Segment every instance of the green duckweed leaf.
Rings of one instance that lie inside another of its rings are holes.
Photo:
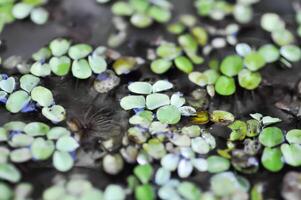
[[[191,31],[194,37],[196,38],[198,42],[201,46],[205,46],[207,44],[208,40],[208,34],[205,28],[197,26],[198,27],[193,27]]]
[[[141,182],[141,183],[145,184],[149,182],[153,174],[153,169],[151,165],[147,164],[143,165],[138,165],[138,166],[134,168],[134,173],[136,176]]]
[[[49,76],[51,73],[51,69],[49,64],[43,64],[39,62],[36,62],[31,66],[30,71],[31,73],[36,76],[41,77]]]
[[[272,38],[275,43],[280,46],[288,45],[294,42],[295,39],[293,34],[289,31],[284,29],[282,30],[274,31],[272,34]]]
[[[240,23],[244,24],[248,23],[252,20],[253,16],[253,11],[251,7],[252,6],[241,4],[236,4],[234,7],[233,14],[234,18]]]
[[[245,43],[238,43],[235,47],[235,49],[238,55],[242,56],[243,57],[252,52],[252,48],[250,47],[251,46]]]
[[[230,168],[230,164],[229,160],[220,156],[210,156],[207,158],[208,166],[208,172],[213,173],[217,173],[225,171],[229,169]]]
[[[5,128],[1,127],[0,128],[0,142],[7,141],[8,139],[8,132]]]
[[[172,64],[172,62],[164,59],[159,59],[152,61],[151,65],[151,69],[154,73],[158,74],[162,74],[166,72],[171,68]]]
[[[165,91],[170,89],[173,88],[173,84],[170,82],[166,80],[161,80],[157,81],[153,84],[152,89],[152,91],[153,93]]]
[[[230,55],[223,59],[223,60],[220,67],[220,71],[225,75],[231,77],[235,76],[242,70],[243,66],[243,61],[241,57],[236,55]]]
[[[212,176],[210,180],[211,189],[213,192],[215,194],[222,197],[225,196],[229,196],[236,193],[236,192],[240,192],[244,191],[244,189],[237,178],[233,173],[234,172],[222,172],[224,173],[219,173]]]
[[[29,15],[33,8],[34,7],[30,5],[25,3],[18,3],[16,4],[15,4],[12,10],[12,12],[13,16],[17,19],[24,19],[29,16]]]
[[[32,123],[28,123],[24,128],[24,132],[28,135],[35,137],[36,136],[45,136],[48,132],[50,129],[50,128],[47,124],[40,122],[30,122]]]
[[[146,107],[150,110],[154,110],[165,105],[166,105],[170,104],[170,100],[168,95],[159,93],[155,93],[148,95],[146,98]]]
[[[14,90],[16,86],[16,83],[14,78],[13,77],[9,77],[9,78],[0,81],[0,89],[1,89],[8,93],[12,93]]]
[[[179,93],[175,93],[171,96],[170,100],[170,104],[176,106],[178,108],[182,107],[185,103],[185,98],[183,96],[183,94],[182,94],[178,92]]]
[[[279,29],[283,29],[285,25],[284,26],[284,22],[281,19],[278,14],[272,13],[265,13],[261,18],[261,27],[265,30],[269,32],[275,32],[279,30]]]
[[[281,151],[283,155],[285,162],[289,165],[296,167],[301,166],[301,156],[300,158],[301,150],[301,146],[298,144],[282,144],[281,147]]]
[[[266,63],[264,58],[260,53],[256,52],[251,52],[251,53],[245,56],[244,61],[244,65],[251,71],[256,71],[260,69],[265,66]]]
[[[207,78],[206,74],[196,71],[195,72],[191,72],[188,76],[189,80],[195,84],[202,87],[207,85],[208,81],[208,76]]]
[[[276,127],[268,127],[263,129],[259,136],[259,142],[265,146],[268,147],[273,147],[280,144],[284,141],[284,137],[282,132],[281,129],[280,129]]]
[[[101,56],[99,56],[94,54],[88,57],[89,64],[93,72],[97,74],[104,72],[107,68],[107,63],[103,57]]]
[[[146,0],[129,0],[130,5],[132,6],[135,11],[141,12],[145,12],[149,6],[150,4],[150,2]]]
[[[89,78],[92,74],[92,70],[89,64],[86,59],[80,59],[82,60],[77,60],[73,61],[72,66],[72,72],[73,76],[79,79],[85,79]]]
[[[135,189],[135,198],[138,200],[154,200],[155,198],[155,194],[154,190],[150,184],[146,184],[138,186]]]
[[[156,54],[162,58],[167,59],[165,60],[170,60],[175,58],[179,56],[181,52],[181,49],[173,43],[162,43],[156,50]]]
[[[291,144],[295,143],[296,144],[301,144],[301,130],[299,129],[293,129],[289,131],[288,131],[286,135],[286,140]]]
[[[31,145],[34,140],[35,139],[31,136],[24,134],[18,134],[14,136],[9,143],[10,146],[15,147],[26,147]]]
[[[261,120],[263,125],[266,126],[277,123],[282,121],[282,120],[278,118],[274,118],[269,116],[264,116]]]
[[[175,59],[175,64],[178,69],[186,73],[189,73],[193,71],[193,65],[189,59],[185,56],[180,56]]]
[[[165,148],[162,142],[155,138],[154,139],[150,139],[148,142],[143,144],[143,148],[147,153],[148,154],[155,159],[159,159],[163,157],[166,153],[166,152]]]
[[[262,78],[261,74],[257,72],[253,72],[247,69],[243,69],[243,70],[239,72],[238,77],[239,85],[244,88],[248,90],[253,90],[257,88],[260,84],[262,80]]]
[[[63,136],[59,138],[56,144],[56,149],[59,150],[63,152],[71,152],[76,150],[79,146],[78,142],[72,137],[70,136]]]
[[[185,29],[184,25],[180,23],[173,23],[168,26],[168,31],[173,34],[181,34]]]
[[[156,21],[160,23],[164,23],[169,21],[171,18],[171,13],[168,9],[164,9],[160,7],[156,6],[151,6],[148,11],[148,15],[154,19]]]
[[[70,136],[71,134],[71,132],[67,129],[63,127],[54,127],[50,129],[47,134],[47,139],[52,140],[56,140],[60,138],[61,137],[66,136]]]
[[[181,113],[176,106],[171,105],[167,105],[158,109],[156,114],[158,119],[161,123],[172,124],[176,124],[180,121],[181,117]]]
[[[177,188],[177,190],[181,196],[188,200],[197,200],[201,199],[201,192],[198,187],[195,184],[185,181],[181,183],[180,184]]]
[[[10,156],[10,160],[15,163],[22,163],[28,161],[32,158],[31,152],[29,148],[19,148],[21,149],[16,149],[12,151],[11,150]]]
[[[206,70],[202,73],[207,77],[203,79],[206,80],[207,84],[212,85],[210,84],[215,84],[220,75],[219,72],[213,69],[210,69]]]
[[[23,75],[20,79],[20,87],[24,90],[30,93],[32,90],[34,88],[39,84],[40,80],[41,79],[37,77],[30,74],[27,74]]]
[[[151,25],[153,21],[151,17],[145,14],[141,13],[136,13],[131,16],[130,21],[135,27],[141,28],[145,28]]]
[[[13,191],[10,189],[9,185],[8,185],[5,183],[0,183],[0,191],[2,199],[5,200],[13,199],[13,195],[14,195]]]
[[[89,200],[98,199],[104,199],[104,197],[102,196],[104,196],[102,192],[96,189],[89,189],[89,190],[84,192],[81,197],[80,200],[84,200],[91,199]],[[114,195],[114,198],[116,195],[117,199],[123,200],[122,195],[123,195],[122,192],[123,191],[116,190],[112,191]],[[106,190],[108,188],[107,186]]]
[[[43,193],[43,199],[46,200],[51,200],[60,199],[64,197],[65,193],[65,189],[59,185],[54,185],[54,186],[47,188]]]
[[[50,107],[45,107],[42,109],[42,113],[45,117],[51,121],[56,123],[59,122],[60,122],[64,120],[66,116],[66,112],[64,108],[62,106],[58,105],[54,105]]]
[[[170,171],[166,169],[161,167],[161,168],[158,169],[155,176],[155,183],[159,185],[163,185],[167,183],[170,179],[171,175],[171,172]]]
[[[301,51],[299,47],[294,45],[285,45],[287,46],[282,46],[280,49],[280,53],[283,57],[289,61],[294,62],[296,62],[300,60],[301,58]]]
[[[37,7],[39,8],[35,8],[31,11],[30,16],[31,21],[35,23],[36,24],[41,25],[45,24],[48,20],[49,16],[49,14],[47,10],[41,7]]]
[[[128,89],[132,92],[138,94],[149,94],[151,93],[153,88],[152,89],[152,85],[146,82],[134,82],[129,84]]]
[[[191,140],[191,147],[193,151],[199,154],[206,154],[210,151],[210,147],[208,143],[207,144],[206,140],[201,137],[196,137]]]
[[[217,80],[215,84],[215,91],[219,94],[224,96],[228,96],[234,94],[236,90],[235,82],[233,78],[225,76],[220,76]]]
[[[186,50],[184,51],[195,52],[196,52],[198,47],[198,43],[197,42],[193,36],[189,34],[184,34],[180,36],[179,35],[178,40],[179,44]]]
[[[55,75],[60,76],[64,76],[68,74],[71,66],[71,60],[67,56],[63,56],[61,57],[52,57],[49,62],[50,68],[51,66],[51,70]]]
[[[67,152],[55,151],[55,152],[53,156],[53,164],[55,168],[59,171],[64,172],[69,171],[73,166],[74,162],[72,156]]]
[[[189,136],[190,137],[195,137],[200,136],[201,132],[201,128],[200,127],[196,125],[191,125],[193,126],[185,126],[181,129],[181,133]]]
[[[31,98],[25,91],[19,90],[15,92],[14,92],[9,96],[7,101],[6,104],[6,109],[11,112],[13,113],[17,113],[19,112],[30,102]]]
[[[53,153],[55,149],[55,145],[54,145],[53,141],[48,141],[42,138],[36,138],[33,142],[31,146],[31,150],[33,158],[39,160],[47,160]]]
[[[5,123],[3,127],[8,131],[23,131],[25,126],[26,126],[26,123],[25,123],[21,121],[12,121]]]
[[[49,47],[51,51],[54,56],[59,57],[65,55],[68,51],[69,48],[71,44],[67,39],[61,38],[57,38],[50,42]]]
[[[117,1],[119,2],[114,3],[111,8],[113,14],[121,16],[129,16],[133,14],[134,10],[130,4],[126,2],[121,1]]]
[[[259,50],[258,51],[259,54],[261,54],[267,63],[271,63],[277,61],[279,59],[280,55],[280,53],[276,46],[272,44],[268,44],[261,46]]]
[[[68,54],[72,59],[77,60],[84,58],[90,54],[93,50],[91,46],[87,44],[77,44],[72,46],[71,46],[68,51]]]
[[[282,158],[282,154],[280,148],[270,148],[266,147],[263,152],[261,159],[261,161],[264,167],[270,171],[275,172],[279,171],[283,168],[284,164]]]
[[[6,163],[0,163],[0,179],[14,183],[16,183],[20,181],[21,177],[21,175],[18,169],[13,165]]]
[[[120,154],[107,154],[103,159],[102,165],[105,172],[112,175],[115,175],[121,172],[124,166],[124,162],[123,159]]]
[[[145,100],[144,96],[136,95],[132,95],[124,97],[123,97],[120,102],[120,106],[125,110],[128,110],[136,108],[144,108],[145,106]]]
[[[178,166],[177,172],[179,177],[182,178],[188,178],[191,174],[193,170],[193,166],[191,161],[189,161],[191,160],[181,159]]]
[[[125,200],[126,198],[126,194],[124,190],[121,186],[112,184],[111,184],[107,186],[104,192],[103,197],[104,200],[116,199],[117,200]],[[83,198],[82,200],[84,200]]]
[[[47,107],[53,104],[54,102],[53,96],[51,91],[50,90],[46,88],[41,86],[36,86],[38,87],[33,88],[31,92],[31,96],[32,100],[36,101],[39,105],[43,107]]]
[[[171,171],[177,170],[176,169],[180,160],[180,157],[177,155],[169,153],[170,154],[166,154],[161,160],[161,163],[162,167],[163,167],[168,170]]]

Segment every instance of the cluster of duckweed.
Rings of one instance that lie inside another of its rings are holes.
[[[230,159],[233,166],[236,170],[246,174],[255,173],[259,170],[260,162],[264,168],[272,172],[278,172],[283,168],[285,164],[289,165],[293,167],[297,167],[301,165],[301,161],[299,155],[301,150],[299,138],[301,133],[301,129],[294,129],[288,130],[285,135],[283,130],[274,125],[282,121],[278,118],[274,118],[266,115],[265,117],[258,113],[250,115],[253,118],[246,121],[236,120],[228,126],[231,130],[230,136],[227,144],[227,148],[218,150],[219,154],[224,157]],[[241,149],[236,147],[241,144],[243,144]],[[259,161],[257,156],[260,155],[261,159]]]
[[[228,16],[232,15],[237,22],[244,24],[249,23],[252,19],[254,14],[253,11],[252,5],[259,2],[261,0],[238,0],[235,4],[224,0],[195,0],[194,4],[197,10],[197,12],[200,16],[204,17],[208,17],[211,19],[218,21],[222,20]]]
[[[255,182],[253,186],[242,174],[257,174],[261,169],[273,173],[279,172],[287,165],[296,169],[301,166],[301,129],[284,130],[276,126],[283,120],[257,113],[251,115],[251,119],[238,119],[230,112],[212,106],[208,94],[214,101],[215,93],[224,96],[235,95],[238,85],[245,90],[256,90],[264,80],[260,70],[266,66],[278,62],[290,68],[292,64],[301,60],[301,51],[293,32],[279,15],[274,13],[266,13],[261,16],[260,23],[261,28],[270,33],[273,44],[266,42],[257,49],[249,44],[239,41],[240,24],[249,24],[254,16],[252,5],[259,0],[238,0],[235,4],[222,0],[199,0],[193,1],[199,15],[217,21],[234,17],[235,21],[222,28],[201,22],[193,15],[181,15],[176,22],[172,20],[172,3],[166,0],[119,0],[112,3],[107,0],[95,0],[100,4],[109,2],[113,14],[119,16],[114,18],[114,25],[117,33],[111,34],[107,42],[110,47],[117,47],[126,41],[127,31],[126,17],[136,28],[149,28],[153,23],[167,24],[167,31],[176,37],[177,42],[157,41],[156,51],[150,50],[148,56],[151,61],[147,63],[156,76],[151,80],[133,77],[130,82],[122,79],[136,69],[144,73],[142,66],[146,61],[138,57],[122,56],[117,51],[101,46],[95,48],[90,44],[74,42],[65,38],[56,38],[32,55],[32,60],[27,62],[17,56],[13,56],[0,63],[8,72],[16,68],[23,76],[0,74],[0,101],[10,113],[25,113],[40,110],[47,122],[35,122],[9,121],[0,128],[0,199],[8,200],[13,199],[20,200],[29,199],[35,188],[29,183],[23,183],[23,164],[46,165],[61,173],[70,172],[85,158],[76,159],[86,150],[82,144],[82,135],[73,133],[81,127],[85,130],[94,129],[90,122],[79,124],[67,122],[70,129],[64,127],[66,115],[66,111],[61,105],[57,105],[52,91],[40,83],[50,77],[71,78],[81,82],[92,80],[87,87],[92,87],[97,93],[107,93],[122,84],[128,89],[114,96],[128,117],[123,117],[127,124],[120,146],[116,147],[113,140],[98,141],[99,147],[84,155],[95,161],[92,165],[112,176],[120,175],[127,170],[133,171],[126,178],[126,182],[110,184],[103,188],[88,181],[86,177],[72,177],[68,179],[54,181],[53,185],[43,190],[41,199],[46,200],[71,199],[77,200],[123,200],[127,199],[148,200],[158,199],[169,200],[248,200],[264,200],[265,185],[261,182]],[[17,19],[24,19],[30,15],[31,20],[38,24],[44,24],[48,18],[48,12],[40,7],[48,2],[41,0],[0,0],[0,27]],[[284,178],[281,193],[286,200],[296,200],[300,198],[300,174],[296,172],[288,172]],[[179,91],[175,79],[169,80],[164,74],[174,66],[185,74],[185,78],[195,84],[191,96],[186,95],[189,91]],[[112,120],[102,120],[101,108],[84,117],[95,118],[97,125],[104,123],[106,128]],[[228,46],[234,49],[236,54],[227,54],[218,62],[212,54]],[[193,180],[194,176],[208,176],[208,187],[202,189]],[[217,137],[212,130],[213,125],[224,128],[224,141]],[[203,71],[197,70],[200,66],[208,63],[210,68]],[[298,26],[300,26],[300,11],[295,7]],[[60,127],[51,124],[61,123]],[[218,142],[224,142],[221,147]]]
[[[130,23],[134,26],[138,28],[146,28],[150,26],[155,22],[160,23],[165,23],[169,21],[171,17],[171,13],[172,5],[168,0],[153,1],[145,0],[130,0],[126,1],[122,0],[118,1],[113,4],[111,9],[113,14],[120,16],[129,17],[130,19]]]
[[[203,64],[205,60],[204,56],[209,55],[213,50],[218,49],[224,48],[227,44],[233,45],[237,42],[236,36],[239,29],[238,25],[234,23],[226,26],[225,29],[216,29],[206,24],[197,24],[198,20],[195,16],[186,14],[179,17],[179,20],[172,23],[168,25],[167,30],[172,34],[176,35],[177,39],[177,44],[171,42],[161,41],[160,42],[154,53],[156,55],[152,57],[151,69],[154,73],[158,74],[162,74],[170,70],[174,66],[184,73],[189,73],[193,71],[195,65]]]
[[[25,123],[21,121],[12,121],[4,124],[0,129],[1,154],[0,161],[0,179],[9,182],[16,183],[20,181],[23,175],[15,165],[25,163],[31,161],[39,163],[46,162],[52,159],[52,164],[58,171],[65,172],[71,169],[76,158],[76,149],[80,146],[77,140],[74,136],[68,129],[59,126],[51,127],[44,123],[40,122],[35,122]]]
[[[249,44],[243,43],[238,43],[235,48],[237,54],[229,55],[224,58],[221,62],[219,66],[206,70],[202,72],[196,71],[189,73],[189,80],[197,85],[202,87],[207,86],[214,85],[215,91],[217,94],[225,96],[233,95],[237,89],[234,77],[238,76],[237,77],[239,86],[247,90],[253,90],[257,88],[261,83],[263,78],[259,71],[259,70],[263,68],[269,64],[279,61],[291,67],[291,62],[297,62],[301,60],[301,51],[299,47],[295,45],[286,45],[279,48],[272,44],[266,44],[262,46],[257,50],[251,48]]]
[[[38,25],[40,25],[44,24],[48,21],[49,15],[48,11],[44,8],[42,6],[46,4],[49,0],[4,0],[0,1],[0,32],[2,31],[5,25],[13,22],[17,20],[22,20],[28,18],[34,23]]]
[[[3,74],[1,74],[0,83],[0,87],[1,101],[9,112],[14,113],[25,112],[23,113],[41,110],[42,114],[48,119],[53,122],[56,123],[63,121],[65,118],[66,113],[64,108],[62,106],[55,104],[54,98],[52,92],[48,89],[40,85],[40,78],[30,74],[26,74],[22,76],[17,80],[17,78]]]
[[[127,178],[129,192],[134,194],[136,200],[148,200],[155,199],[157,192],[157,196],[161,199],[174,199],[178,200],[183,199],[195,200],[200,199],[215,199],[225,198],[234,199],[245,199],[249,197],[247,191],[250,190],[250,184],[247,179],[244,178],[229,171],[215,174],[210,179],[210,188],[206,191],[202,190],[199,186],[192,182],[186,180],[182,180],[178,179],[172,177],[170,172],[164,168],[160,168],[155,171],[153,167],[149,164],[145,164],[134,167],[133,174]],[[260,196],[263,193],[258,189],[253,187],[253,193]]]

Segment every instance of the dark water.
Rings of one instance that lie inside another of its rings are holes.
[[[110,5],[99,6],[94,0],[50,0],[48,7],[51,11],[51,21],[43,26],[37,26],[28,21],[17,22],[7,26],[1,35],[1,39],[5,40],[6,47],[0,54],[4,58],[13,55],[18,55],[28,58],[34,52],[54,38],[59,37],[66,37],[71,38],[75,41],[89,43],[96,46],[105,45],[110,32],[114,30],[111,20]],[[294,128],[301,128],[300,120],[295,120],[289,115],[274,107],[275,102],[288,98],[296,93],[295,86],[301,78],[301,72],[300,63],[295,63],[292,69],[285,69],[279,64],[271,64],[262,71],[265,82],[261,87],[252,92],[239,90],[236,95],[232,97],[214,98],[211,103],[209,109],[223,109],[233,112],[237,118],[247,118],[250,113],[258,112],[283,119],[281,126],[286,130]],[[68,118],[80,118],[90,105],[97,109],[104,108],[114,108],[111,115],[114,120],[120,122],[121,128],[126,128],[127,118],[126,113],[122,112],[118,105],[118,99],[126,93],[124,86],[127,82],[142,79],[155,79],[159,77],[150,73],[148,64],[129,75],[122,77],[122,84],[118,88],[106,95],[97,95],[91,88],[92,81],[75,81],[71,77],[59,78],[48,78],[44,80],[44,84],[53,91],[56,101],[67,109]],[[286,21],[288,28],[295,28],[294,13],[290,1],[276,0],[262,0],[261,4],[255,5],[255,17],[251,24],[245,26],[239,36],[240,40],[247,42],[256,47],[271,41],[269,35],[258,28],[261,12],[278,12]],[[159,35],[171,41],[175,39],[167,34],[163,25],[153,25],[150,29],[142,30],[131,28],[129,32],[129,36],[125,44],[116,49],[125,55],[145,57],[149,41],[155,40]],[[28,166],[21,166],[25,180],[34,183],[37,197],[50,183],[50,178],[59,173],[49,167],[50,163],[42,163],[38,167],[28,164]],[[287,167],[279,173],[270,173],[265,170],[260,171],[254,175],[246,176],[252,183],[264,182],[267,188],[265,197],[280,199],[280,191],[283,175],[289,170],[301,171]],[[132,166],[128,166],[120,176],[114,177],[102,173],[97,164],[92,167],[77,167],[67,174],[81,173],[86,174],[96,186],[102,188],[110,182],[125,182],[125,178],[131,170]],[[187,79],[187,75],[173,71],[163,76],[174,82],[179,90],[187,94],[195,88]],[[0,113],[0,124],[17,119],[27,121],[44,121],[38,113],[12,115],[1,108]],[[176,14],[195,13],[191,0],[173,0]],[[200,173],[191,179],[204,189],[208,188],[208,180],[209,174]],[[232,47],[214,53],[216,57],[221,57],[234,51]],[[225,129],[214,126],[211,131],[216,135],[225,135]],[[219,143],[223,144],[227,140],[219,138]],[[208,20],[203,19],[202,23],[212,23]],[[225,22],[217,22],[222,28]],[[204,64],[199,67],[199,69],[207,68]]]

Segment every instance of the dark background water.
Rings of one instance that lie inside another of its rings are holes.
[[[106,45],[109,33],[115,30],[111,22],[112,16],[110,9],[110,4],[100,5],[93,0],[51,0],[47,7],[51,13],[50,21],[46,25],[40,26],[35,25],[28,20],[16,22],[6,26],[0,38],[5,41],[5,49],[1,50],[0,55],[4,58],[13,55],[19,55],[29,59],[31,54],[54,38],[59,37],[68,37],[77,42],[89,43],[95,46]],[[275,102],[285,99],[289,100],[297,93],[295,87],[297,83],[301,78],[301,72],[300,63],[295,63],[292,69],[287,69],[276,63],[268,66],[262,72],[265,81],[261,87],[252,92],[239,90],[234,97],[218,97],[213,99],[209,109],[224,109],[232,112],[239,118],[247,118],[250,113],[258,112],[283,119],[281,125],[284,130],[301,127],[300,120],[295,120],[289,115],[281,111],[274,106]],[[80,117],[87,107],[95,97],[99,98],[95,106],[97,108],[108,106],[114,109],[115,120],[123,119],[123,123],[127,124],[127,118],[122,116],[118,104],[118,100],[125,92],[123,85],[106,96],[102,95],[98,96],[90,90],[91,82],[76,82],[71,77],[61,78],[46,78],[43,83],[53,91],[56,101],[67,109],[68,117]],[[284,18],[289,29],[295,29],[294,12],[291,5],[292,1],[274,0],[263,0],[258,4],[254,6],[255,16],[251,23],[244,26],[239,36],[240,41],[245,41],[256,47],[271,41],[269,35],[259,28],[260,15],[264,12],[276,12]],[[149,42],[160,36],[172,41],[176,39],[167,34],[164,25],[154,24],[150,29],[141,30],[130,27],[127,41],[121,46],[116,49],[125,55],[145,57]],[[46,164],[42,164],[37,167],[30,164],[21,167],[24,175],[24,180],[35,184],[35,196],[39,196],[42,190],[49,186],[51,178],[58,173]],[[252,183],[264,182],[267,188],[265,193],[267,198],[281,199],[280,194],[282,178],[285,172],[292,170],[301,170],[287,167],[279,173],[270,173],[262,169],[254,175],[246,176]],[[123,182],[133,166],[127,166],[125,171],[118,177],[109,176],[101,172],[98,165],[90,167],[77,167],[67,174],[81,173],[87,175],[96,186],[102,188],[109,183],[118,182]],[[187,76],[176,71],[172,71],[163,76],[176,84],[179,90],[186,94],[197,87],[187,81]],[[1,124],[11,120],[21,119],[25,121],[44,120],[38,113],[12,115],[1,108],[0,113],[0,120]],[[191,0],[172,0],[175,7],[174,14],[174,20],[178,14],[196,14]],[[122,77],[122,83],[125,84],[130,81],[148,78],[158,78],[150,72],[147,64],[130,75]],[[200,173],[191,179],[204,189],[208,189],[208,180],[209,174]],[[214,135],[225,137],[225,129],[214,125],[211,129]],[[232,47],[214,53],[218,58],[235,51]],[[215,22],[205,19],[200,19],[202,23],[214,23],[223,28],[226,21]],[[205,69],[206,65],[199,65],[196,69]],[[227,141],[219,138],[221,144]]]

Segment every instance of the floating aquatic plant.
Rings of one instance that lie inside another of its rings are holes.
[[[181,93],[174,93],[170,98],[167,94],[163,94],[159,93],[173,88],[173,84],[167,81],[159,80],[152,85],[147,82],[134,82],[128,85],[128,89],[136,95],[130,95],[122,98],[120,102],[120,106],[125,110],[138,109],[147,109],[151,111],[158,109],[156,112],[156,117],[161,123],[166,124],[175,124],[179,122],[181,118],[181,115],[186,116],[193,115],[195,111],[193,107],[183,106],[185,103],[185,99],[183,98]],[[144,95],[147,95],[145,99]]]
[[[46,4],[48,0],[36,0],[32,1],[28,0],[21,0],[17,1],[13,0],[5,0],[0,2],[0,13],[1,17],[0,22],[0,32],[2,31],[5,25],[13,22],[17,20],[22,20],[28,18],[30,18],[32,22],[33,22],[38,25],[40,25],[44,24],[48,21],[49,15],[48,11],[44,8],[42,6]]]
[[[150,26],[154,22],[161,23],[165,23],[169,21],[171,17],[171,12],[172,6],[169,1],[165,0],[160,1],[140,0],[131,0],[127,1],[118,1],[113,4],[111,9],[114,15],[122,16],[126,17],[130,17],[130,23],[134,26],[138,28],[146,28]]]
[[[253,17],[253,10],[251,6],[256,3],[260,1],[258,0],[241,0],[236,2],[236,4],[231,4],[230,2],[222,0],[196,0],[194,4],[196,8],[199,15],[203,17],[209,17],[214,20],[222,20],[226,17],[232,14],[236,21],[243,24],[247,23],[251,21]]]
[[[129,57],[121,57],[118,52],[113,52],[105,47],[101,46],[93,49],[91,45],[82,43],[76,44],[72,44],[72,41],[64,38],[56,38],[49,43],[48,47],[44,47],[42,48],[32,55],[32,57],[36,62],[32,64],[30,71],[33,74],[37,76],[42,77],[48,76],[52,73],[58,76],[65,76],[71,73],[75,78],[80,79],[86,79],[90,78],[94,74],[99,75],[107,70],[108,66],[108,60],[113,59],[114,63],[112,64],[115,72],[119,75],[124,73],[128,73],[136,67],[137,67],[137,58]]]
[[[301,51],[298,46],[291,45],[287,45],[283,46],[279,49],[275,46],[271,44],[267,44],[260,47],[258,51],[253,50],[250,46],[244,43],[240,43],[236,45],[236,50],[238,55],[233,54],[227,56],[222,60],[218,70],[214,69],[210,69],[203,72],[195,71],[190,73],[188,77],[190,81],[197,85],[202,87],[207,86],[214,85],[216,93],[220,95],[227,96],[232,95],[236,92],[237,88],[235,78],[237,75],[238,79],[238,84],[243,88],[247,90],[253,90],[257,88],[261,83],[263,78],[259,71],[261,69],[266,66],[267,63],[271,63],[283,59],[287,60],[286,64],[289,66],[292,65],[288,62],[298,62],[301,58]]]
[[[87,180],[83,177],[78,176],[80,177],[73,176],[75,177],[72,177],[68,180],[61,180],[49,187],[45,190],[43,192],[43,200],[49,200],[65,198],[69,198],[90,199],[101,199],[105,200],[114,199],[124,200],[126,197],[126,193],[124,189],[120,186],[115,184],[111,184],[106,187],[103,191],[93,186],[92,183]]]
[[[64,120],[66,115],[65,110],[61,105],[55,105],[54,98],[51,91],[43,86],[39,86],[40,82],[40,78],[30,74],[26,74],[20,77],[18,81],[15,77],[9,77],[3,73],[0,79],[0,87],[1,101],[5,106],[8,111],[12,113],[27,112],[38,110],[38,108],[41,108],[42,114],[48,119],[55,123],[60,122]],[[16,88],[18,83],[20,88]]]
[[[0,179],[12,182],[18,182],[21,178],[21,173],[15,165],[19,163],[23,163],[31,161],[36,162],[49,160],[52,156],[53,162],[53,166],[58,170],[62,172],[70,170],[74,163],[74,153],[79,146],[77,141],[68,129],[61,127],[50,127],[46,124],[41,122],[36,122],[26,123],[19,121],[12,121],[5,124],[0,128],[1,154]]]

